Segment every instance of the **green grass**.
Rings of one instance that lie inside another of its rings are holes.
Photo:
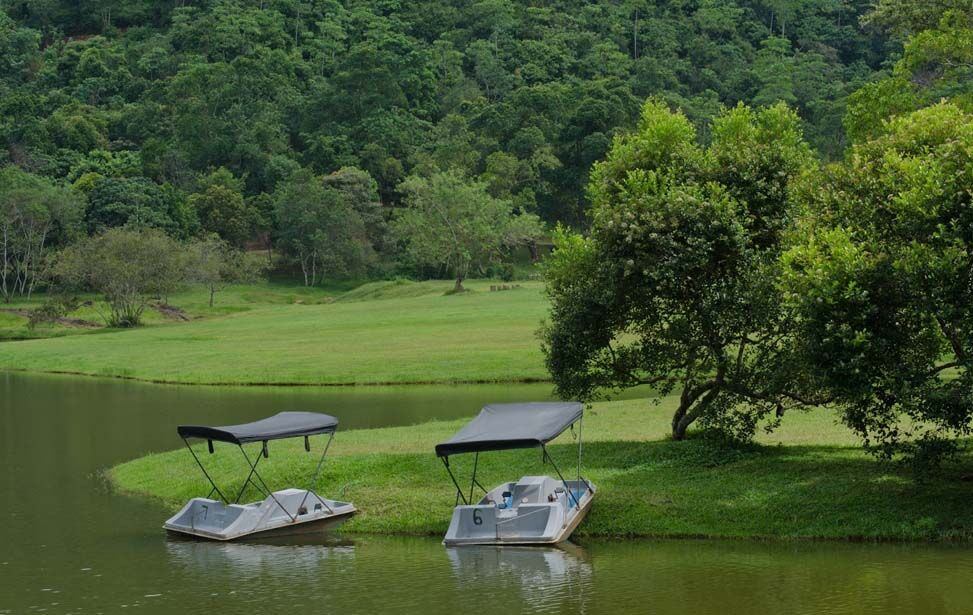
[[[170,304],[180,308],[193,318],[206,318],[248,311],[258,307],[277,305],[330,302],[343,291],[343,287],[311,288],[293,285],[267,284],[259,284],[230,286],[217,294],[214,306],[210,308],[208,292],[202,288],[191,288],[175,294],[168,298]],[[17,297],[10,303],[0,303],[0,340],[40,339],[45,338],[108,332],[110,329],[92,329],[50,324],[42,324],[33,329],[27,328],[28,319],[23,315],[12,313],[8,310],[28,310],[40,306],[47,297],[39,292],[30,301]],[[88,321],[104,327],[104,315],[106,308],[96,295],[81,295],[81,301],[88,303],[70,314],[70,318]],[[148,327],[173,323],[172,319],[165,316],[150,305],[143,314],[143,324]]]
[[[852,435],[827,412],[791,413],[779,431],[759,437],[756,446],[726,449],[700,437],[677,443],[665,439],[674,398],[667,398],[658,408],[643,400],[597,404],[585,418],[585,474],[600,490],[590,515],[576,533],[581,536],[642,536],[883,540],[970,540],[973,536],[973,486],[964,479],[973,473],[973,458],[966,456],[944,476],[924,484],[915,483],[907,469],[881,464],[863,453]],[[440,535],[446,531],[454,496],[449,479],[432,451],[434,444],[449,437],[464,421],[455,421],[339,433],[321,477],[320,490],[328,496],[351,499],[362,512],[344,527],[350,532]],[[185,449],[140,458],[109,470],[109,479],[120,492],[159,499],[174,510],[191,497],[206,495],[208,486]],[[318,442],[310,455],[299,441],[272,442],[262,471],[273,489],[303,484],[317,460]],[[480,482],[489,487],[525,474],[554,472],[540,464],[539,450],[494,452],[480,456]],[[219,483],[235,494],[245,475],[242,457],[232,446],[217,444],[217,455],[206,455],[204,444],[198,450]],[[552,446],[552,453],[570,475],[576,450],[569,431]],[[456,456],[450,461],[460,480],[470,472],[471,456]]]
[[[547,309],[540,282],[524,282],[521,289],[489,293],[489,281],[469,281],[470,293],[445,297],[453,283],[439,282],[391,282],[370,284],[343,294],[341,289],[309,289],[269,284],[233,287],[217,295],[217,304],[210,309],[207,294],[203,289],[175,295],[168,300],[198,320],[173,323],[154,310],[147,311],[148,326],[132,330],[100,330],[50,339],[0,343],[0,368],[132,378],[158,382],[209,384],[353,384],[518,381],[547,378],[535,332]],[[86,313],[71,316],[97,319]]]

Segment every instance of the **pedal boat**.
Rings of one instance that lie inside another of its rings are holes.
[[[268,418],[245,424],[216,427],[188,425],[178,426],[178,432],[212,487],[207,497],[192,499],[177,513],[165,522],[163,527],[168,531],[205,539],[228,541],[250,537],[318,532],[335,527],[352,516],[357,511],[352,503],[323,498],[313,490],[338,425],[337,419],[325,414],[306,412],[282,412]],[[316,435],[328,436],[315,472],[306,488],[293,488],[271,491],[256,469],[261,459],[269,457],[268,442],[272,440],[303,437],[306,451],[311,452],[310,438]],[[214,441],[234,444],[239,448],[251,470],[232,503],[212,479],[189,442],[190,438],[207,439],[209,453],[214,454]],[[266,497],[262,501],[239,504],[248,486],[252,486]],[[259,442],[263,445],[253,462],[243,445]],[[215,493],[220,499],[211,499]]]
[[[551,545],[567,540],[589,511],[597,489],[581,475],[581,432],[584,406],[577,402],[532,402],[526,403],[488,405],[451,439],[436,446],[436,454],[442,461],[456,489],[456,505],[443,543],[448,546],[475,545]],[[502,484],[491,490],[484,488],[476,479],[479,452],[541,447],[543,461],[549,461],[558,478],[546,476],[523,476],[518,480]],[[576,480],[566,480],[548,451],[547,444],[576,423],[578,427],[578,470]],[[473,471],[468,496],[464,493],[450,467],[450,456],[464,453],[474,453]],[[473,497],[476,486],[486,494],[474,504]]]

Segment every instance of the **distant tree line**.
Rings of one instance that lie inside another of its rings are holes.
[[[704,142],[719,107],[745,101],[760,106],[784,100],[796,110],[806,137],[824,159],[839,155],[846,141],[841,119],[851,93],[872,76],[899,43],[857,22],[869,0],[624,1],[619,3],[519,2],[500,0],[389,3],[372,0],[206,0],[199,2],[0,0],[0,166],[12,169],[3,179],[5,227],[4,293],[29,293],[39,284],[43,253],[114,228],[159,229],[180,241],[213,233],[232,246],[269,245],[309,285],[334,276],[437,272],[463,279],[469,268],[482,270],[537,221],[586,227],[589,199],[585,190],[591,165],[605,155],[614,137],[634,127],[642,100],[651,95],[682,109]],[[446,181],[487,209],[476,223],[489,247],[469,251],[469,236],[429,254],[430,228],[418,222]],[[28,191],[37,196],[28,212],[22,202]],[[416,210],[396,221],[398,208]],[[426,239],[404,234],[422,228]]]

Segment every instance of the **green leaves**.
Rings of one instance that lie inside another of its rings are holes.
[[[462,290],[462,282],[474,268],[483,268],[502,260],[507,248],[532,241],[540,236],[542,229],[539,219],[535,215],[524,213],[514,214],[511,202],[491,197],[483,183],[469,181],[456,171],[436,173],[429,178],[411,177],[401,184],[400,189],[404,196],[406,207],[396,212],[391,228],[393,235],[402,246],[410,261],[418,265],[442,267],[452,272],[456,280],[456,290]]]
[[[194,209],[199,217],[202,230],[216,234],[224,240],[237,247],[242,247],[245,242],[252,238],[260,222],[260,214],[254,206],[245,201],[242,192],[243,185],[226,169],[222,168],[213,172],[201,182],[198,191],[188,197],[188,205]]]
[[[43,178],[10,167],[0,169],[0,256],[0,297],[9,302],[13,294],[30,296],[36,285],[44,282],[50,249],[62,246],[76,238],[80,231],[84,203],[73,191]]]
[[[187,272],[182,245],[158,229],[112,228],[97,236],[86,238],[70,246],[58,255],[54,271],[60,287],[70,289],[92,290],[103,295],[110,312],[105,315],[106,325],[120,327],[132,327],[140,324],[143,311],[152,297],[165,296],[187,281]]]
[[[836,397],[846,422],[885,457],[904,452],[922,456],[914,441],[938,447],[942,441],[969,433],[973,404],[967,394],[958,395],[956,387],[968,387],[973,341],[969,329],[973,288],[970,265],[973,252],[973,196],[970,191],[973,166],[973,117],[952,104],[942,103],[888,120],[880,135],[852,148],[845,163],[833,167],[801,192],[809,216],[795,235],[795,244],[784,254],[782,284],[786,304],[796,317],[798,350],[808,366]]]
[[[800,120],[783,105],[754,111],[742,106],[724,112],[712,125],[712,144],[706,149],[694,143],[694,130],[686,118],[651,100],[644,107],[638,132],[617,138],[605,161],[596,164],[590,188],[594,204],[590,239],[559,231],[547,270],[552,320],[542,330],[547,365],[561,394],[589,399],[607,390],[650,383],[664,392],[679,387],[682,400],[673,419],[673,437],[683,439],[688,426],[697,420],[746,440],[766,414],[784,406],[804,405],[803,382],[790,371],[787,322],[775,284],[781,236],[792,220],[791,186],[796,177],[814,164],[808,147],[801,138]]]
[[[882,0],[872,15],[901,17],[915,23],[903,29],[916,33],[906,41],[903,57],[895,64],[891,76],[867,85],[850,97],[846,129],[857,143],[884,133],[883,122],[894,116],[913,111],[947,98],[960,107],[968,110],[973,108],[973,14],[963,0],[941,0],[931,3],[908,0]],[[957,10],[935,11],[936,3]],[[901,4],[904,10],[896,16],[891,9]],[[918,31],[912,28],[929,28]]]
[[[326,184],[319,178],[304,170],[295,173],[278,187],[274,194],[274,214],[277,224],[276,241],[287,256],[300,267],[307,286],[313,286],[326,276],[339,277],[361,272],[374,260],[374,249],[369,240],[365,221],[341,190]]]

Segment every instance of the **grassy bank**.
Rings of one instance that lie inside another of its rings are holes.
[[[152,327],[186,322],[183,318],[194,320],[218,317],[246,312],[266,307],[293,305],[329,303],[349,292],[356,290],[357,283],[351,282],[338,283],[324,287],[307,288],[294,283],[262,283],[231,285],[216,294],[214,305],[209,306],[209,292],[201,287],[191,287],[174,294],[167,298],[169,304],[177,307],[182,317],[164,313],[158,309],[158,301],[152,303],[145,311],[142,318],[145,327]],[[36,339],[109,332],[104,326],[104,307],[97,295],[91,294],[78,296],[83,304],[69,315],[70,319],[91,323],[91,327],[77,326],[71,323],[40,324],[32,329],[28,327],[27,311],[39,307],[47,297],[39,292],[29,300],[16,296],[11,303],[0,303],[0,341],[9,340]]]
[[[170,303],[184,310],[190,321],[174,321],[150,309],[148,326],[132,330],[97,330],[84,334],[0,344],[0,368],[131,378],[159,382],[207,384],[347,384],[518,381],[547,378],[535,331],[546,310],[541,283],[524,283],[516,290],[489,292],[490,281],[469,282],[470,293],[445,296],[451,282],[379,283],[344,292],[258,286],[236,287],[217,296],[218,304],[209,309],[206,294],[199,291],[171,296]]]
[[[594,507],[578,536],[750,537],[888,540],[970,540],[973,536],[973,484],[959,479],[973,473],[973,458],[967,457],[946,476],[923,485],[915,484],[908,470],[882,465],[863,454],[848,431],[825,412],[789,415],[782,429],[745,449],[723,449],[699,438],[679,443],[665,440],[673,399],[666,399],[658,408],[639,400],[599,404],[585,417],[585,474],[601,488]],[[362,512],[344,528],[351,532],[441,534],[446,530],[453,501],[452,485],[431,449],[463,424],[456,421],[339,433],[320,483],[322,493],[353,500]],[[110,481],[122,492],[159,499],[174,510],[192,496],[205,495],[209,488],[184,449],[134,460],[109,470]],[[302,442],[274,442],[264,475],[274,488],[300,484],[318,458],[304,452]],[[539,451],[505,451],[480,456],[480,482],[489,487],[523,474],[552,472],[540,465]],[[230,446],[217,444],[217,455],[202,455],[221,485],[238,489],[245,475],[241,455]],[[573,468],[575,448],[569,431],[551,448],[563,469]],[[458,476],[468,476],[472,459],[462,456],[451,459]]]

